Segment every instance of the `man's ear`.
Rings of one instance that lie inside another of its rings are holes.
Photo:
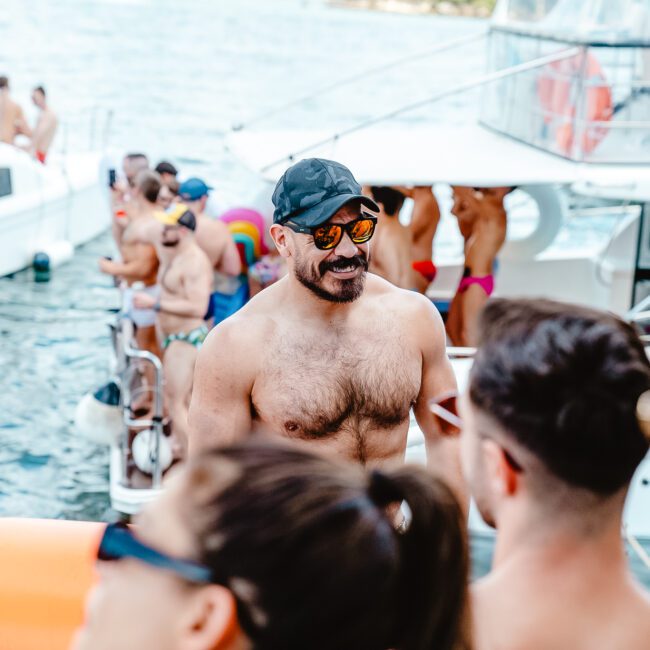
[[[289,247],[290,242],[285,228],[279,224],[272,224],[270,228],[270,234],[280,255],[285,258],[288,258],[292,255]]]
[[[504,449],[493,440],[489,439],[483,439],[482,444],[484,457],[487,470],[487,480],[489,481],[492,492],[500,497],[506,497],[513,496],[517,491],[520,485],[520,476],[508,460]]]
[[[187,605],[179,616],[181,616],[181,638],[178,646],[180,650],[227,650],[237,646],[236,641],[242,634],[237,621],[236,604],[233,594],[227,589],[219,585],[210,585],[199,589],[189,596]]]

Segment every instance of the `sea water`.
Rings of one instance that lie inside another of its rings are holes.
[[[257,179],[224,149],[224,136],[234,123],[244,122],[300,96],[309,95],[339,79],[436,46],[442,41],[484,31],[486,22],[474,19],[400,15],[332,8],[320,0],[182,0],[42,0],[37,3],[3,0],[0,12],[0,74],[9,75],[13,96],[23,104],[31,121],[36,116],[28,98],[33,85],[45,85],[50,103],[62,121],[54,148],[69,151],[106,145],[117,151],[145,151],[154,163],[163,158],[172,160],[185,175],[200,175],[214,185],[217,201],[225,205],[251,198]],[[0,281],[0,515],[105,520],[115,517],[108,500],[108,451],[81,438],[73,428],[74,408],[83,393],[106,382],[109,371],[110,345],[107,328],[119,299],[110,279],[98,272],[97,257],[115,252],[108,233],[79,249],[71,262],[55,270],[49,284],[35,284],[31,270]],[[402,67],[370,76],[321,97],[314,97],[257,125],[261,128],[293,128],[338,130],[432,94],[484,69],[484,47],[479,43],[454,51],[417,59]],[[472,92],[399,116],[402,127],[436,120],[459,123],[474,116],[480,95]],[[576,219],[561,232],[559,246],[598,246],[617,220],[616,215],[588,224]],[[436,187],[444,212],[435,252],[441,257],[458,255],[461,244],[450,214],[448,190]],[[493,541],[478,537],[472,541],[475,575],[488,569]],[[650,574],[634,561],[635,572],[650,585]],[[431,156],[445,156],[445,151],[431,151]]]

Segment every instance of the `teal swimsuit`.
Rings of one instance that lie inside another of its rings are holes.
[[[206,325],[202,325],[186,333],[182,332],[171,334],[164,339],[162,346],[165,350],[173,341],[181,341],[189,343],[199,349],[206,338],[208,333],[208,329]]]

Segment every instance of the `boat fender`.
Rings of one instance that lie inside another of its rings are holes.
[[[140,471],[146,474],[153,474],[155,459],[155,431],[148,429],[138,433],[134,439],[132,445],[132,453],[135,464]],[[172,462],[172,452],[171,445],[167,437],[161,435],[160,442],[160,460],[162,471],[168,469]]]
[[[122,410],[120,404],[120,388],[112,381],[93,392],[85,394],[78,404],[75,413],[75,425],[80,434],[97,444],[104,445],[111,445],[119,435],[123,428]]]
[[[44,252],[36,252],[33,258],[32,266],[34,273],[34,278],[35,282],[49,282],[51,275],[51,267],[50,258],[48,254]]]
[[[523,238],[507,240],[499,254],[500,258],[512,261],[523,261],[532,259],[536,255],[547,248],[556,238],[561,228],[567,213],[566,198],[559,187],[548,185],[526,185],[517,187],[517,190],[526,193],[537,203],[539,215],[535,229],[527,236]]]

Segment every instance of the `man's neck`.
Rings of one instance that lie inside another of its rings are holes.
[[[560,512],[556,518],[549,517],[549,513],[534,515],[534,508],[529,508],[526,516],[511,517],[509,521],[500,521],[493,561],[492,579],[516,575],[521,579],[528,573],[546,576],[551,582],[554,575],[570,572],[580,574],[585,571],[597,571],[606,572],[610,575],[627,573],[627,562],[621,535],[621,507],[613,503],[610,508],[604,507],[600,520],[581,520],[575,512],[563,518]]]

